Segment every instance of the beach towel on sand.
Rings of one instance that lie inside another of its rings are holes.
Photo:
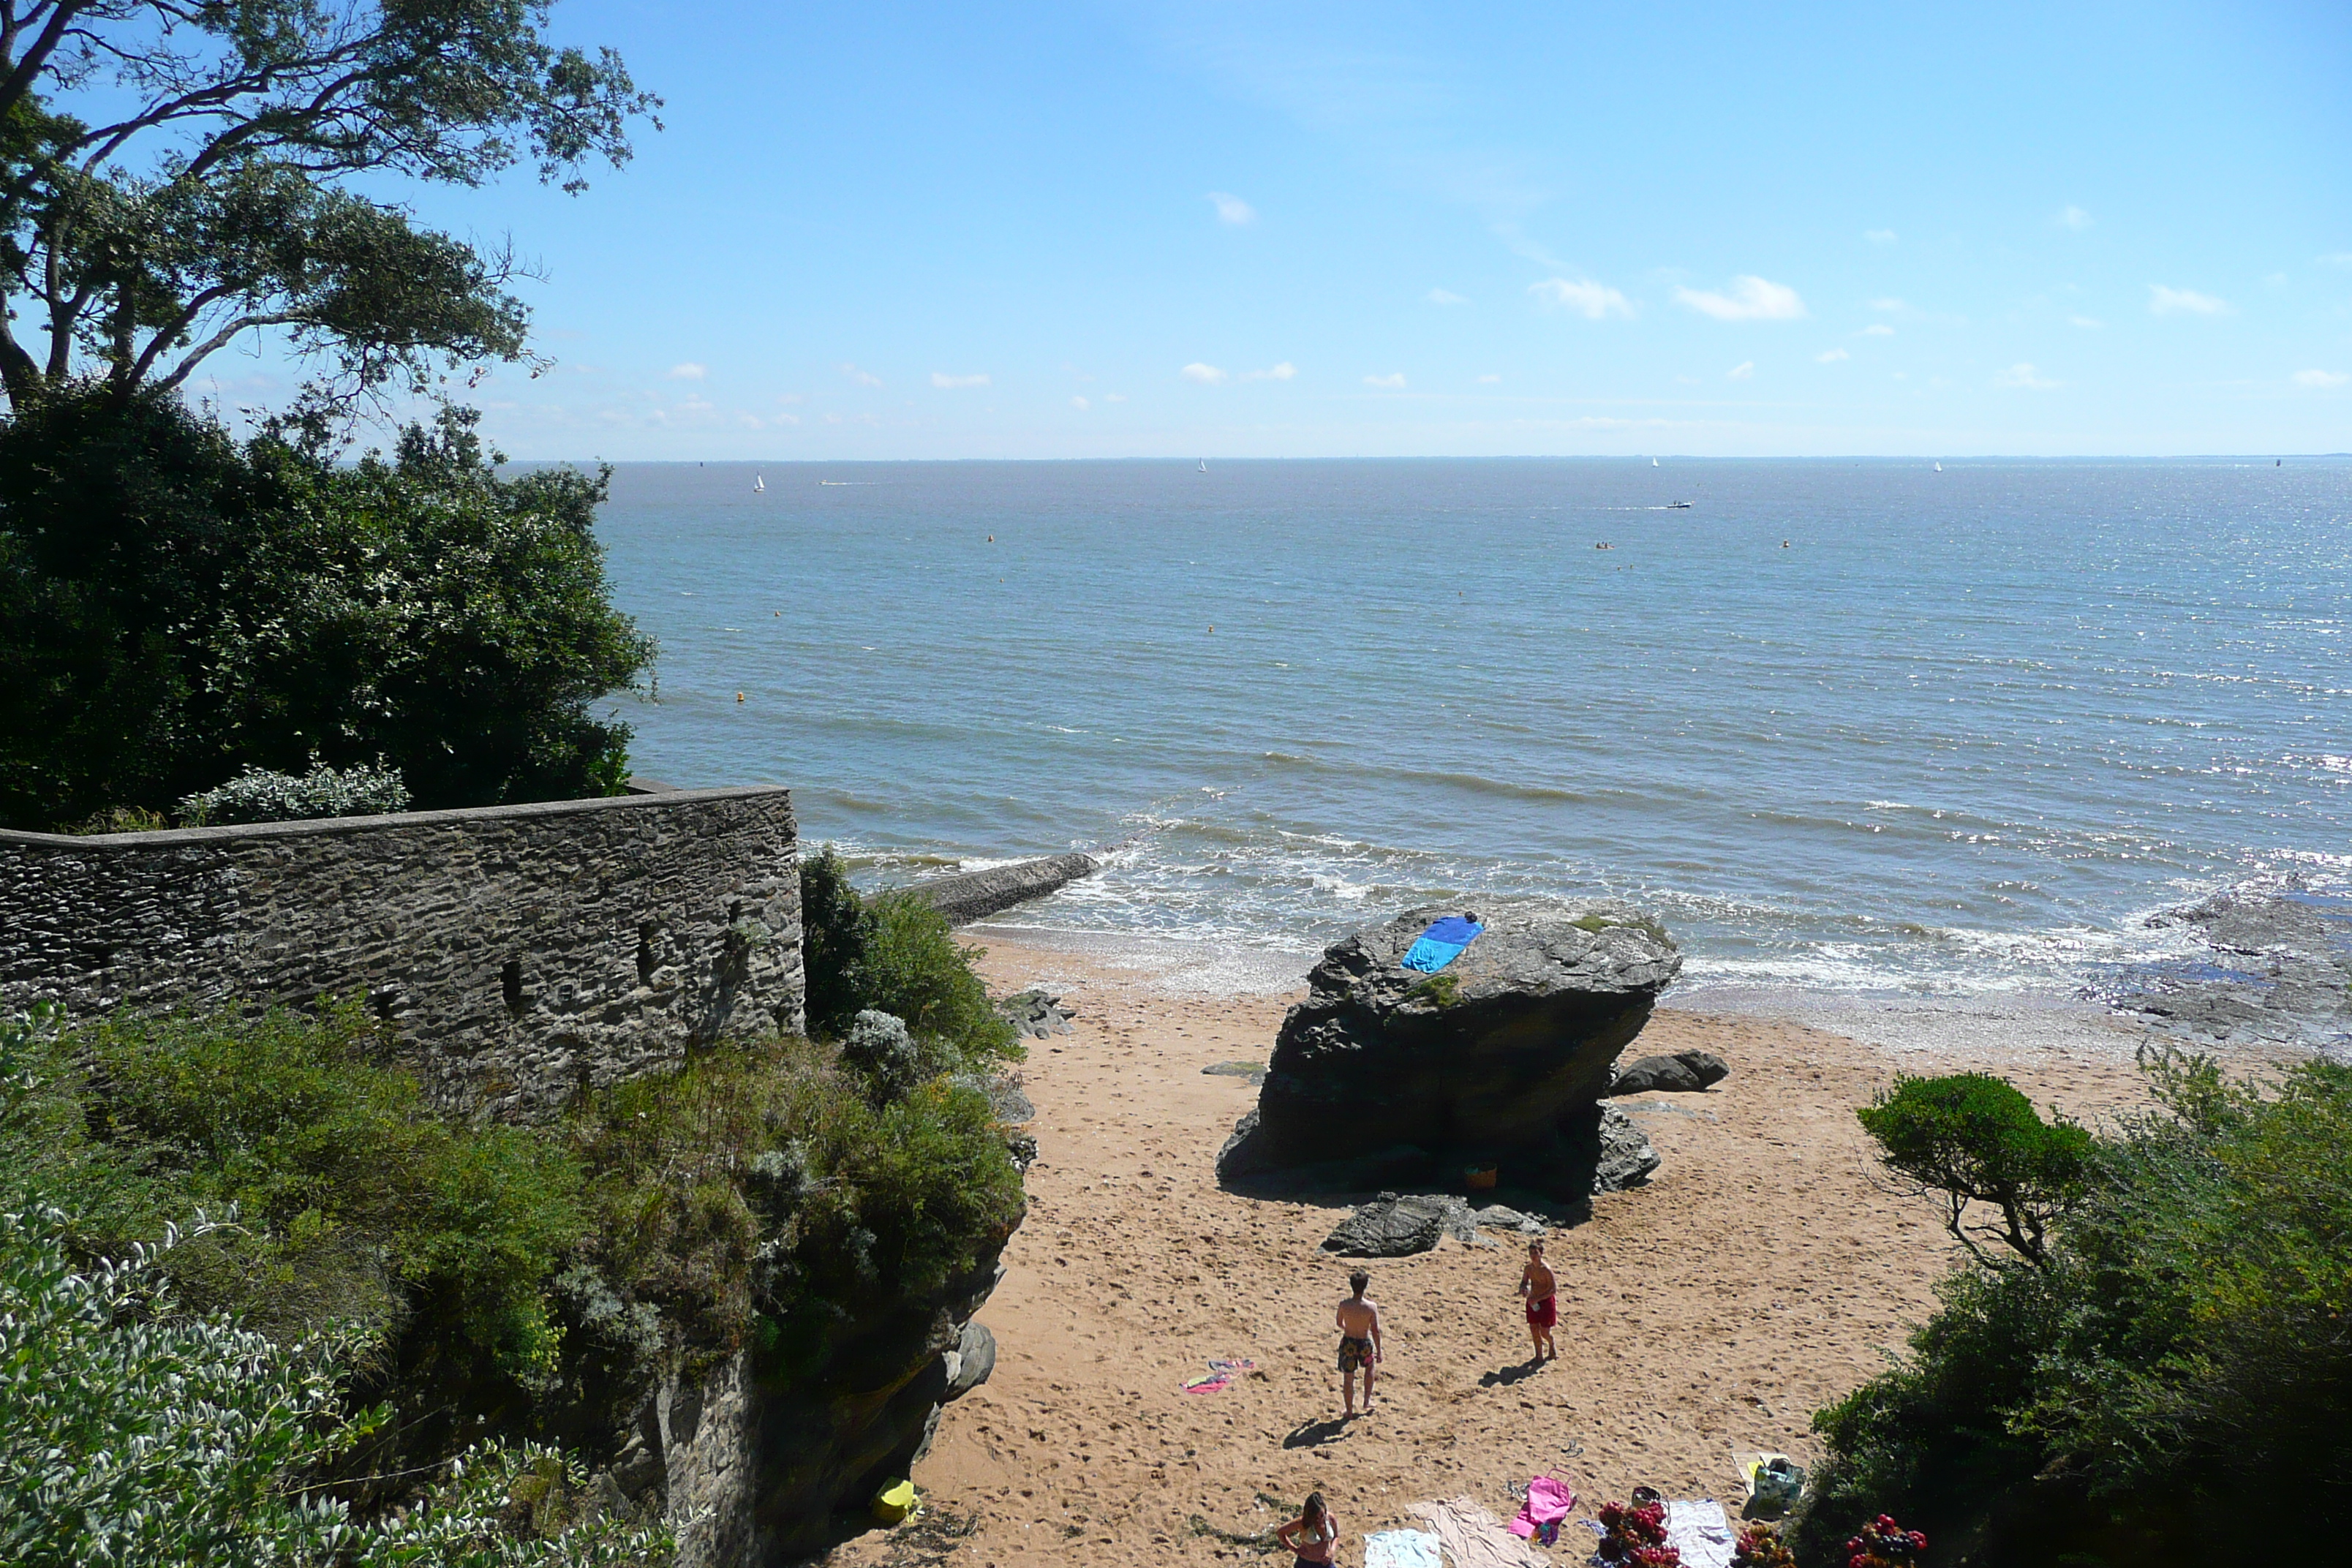
[[[1427,1521],[1454,1568],[1551,1568],[1548,1560],[1507,1531],[1501,1521],[1470,1498],[1461,1497],[1446,1501],[1416,1502],[1408,1511]]]
[[[1522,1510],[1508,1526],[1511,1533],[1523,1539],[1535,1539],[1548,1546],[1556,1542],[1559,1526],[1575,1505],[1574,1492],[1564,1483],[1550,1476],[1538,1476],[1530,1479]]]
[[[1450,964],[1485,929],[1475,921],[1461,916],[1448,916],[1438,919],[1414,942],[1402,961],[1403,967],[1433,973]]]
[[[1735,1545],[1733,1532],[1721,1505],[1714,1500],[1669,1500],[1666,1505],[1665,1527],[1668,1545],[1679,1551],[1684,1568],[1731,1568]]]
[[[1374,1533],[1366,1538],[1364,1552],[1364,1568],[1443,1568],[1438,1536],[1423,1531],[1394,1530]]]
[[[1234,1377],[1255,1369],[1256,1364],[1254,1361],[1246,1358],[1212,1360],[1208,1363],[1211,1372],[1206,1375],[1187,1381],[1181,1386],[1183,1393],[1202,1394],[1218,1392],[1227,1387]]]

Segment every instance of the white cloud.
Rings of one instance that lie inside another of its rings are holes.
[[[1362,378],[1365,384],[1375,388],[1390,390],[1403,390],[1408,383],[1404,373],[1399,372],[1384,375],[1368,374]]]
[[[1104,395],[1104,402],[1108,403],[1123,403],[1128,401],[1126,395],[1115,393]]]
[[[838,367],[842,374],[856,384],[869,387],[878,388],[885,384],[879,376],[861,369],[853,363],[844,363]]]
[[[1633,312],[1630,302],[1621,291],[1591,280],[1576,280],[1557,277],[1530,285],[1529,291],[1549,305],[1577,311],[1591,320],[1601,320],[1612,313],[1629,320]]]
[[[952,374],[935,371],[929,375],[930,384],[935,388],[944,390],[989,386],[992,379],[987,374]]]
[[[2191,289],[2178,289],[2158,284],[2150,284],[2150,307],[2151,313],[2161,315],[2189,313],[2211,316],[2232,313],[2232,308],[2225,300]]]
[[[1091,405],[1087,398],[1083,395],[1073,395],[1069,400],[1071,406],[1081,411],[1087,410]]]
[[[1203,363],[1194,362],[1182,367],[1179,374],[1182,378],[1201,384],[1213,385],[1221,384],[1228,379],[1228,373],[1222,369]]]
[[[1727,373],[1727,379],[1738,380],[1746,380],[1752,379],[1755,368],[1753,361],[1740,363]]]
[[[2275,289],[2286,287],[2290,279],[2284,271],[2275,271],[2264,276],[2263,280],[2266,286]]]
[[[1730,294],[1675,288],[1675,299],[1688,307],[1719,321],[1788,320],[1805,318],[1807,310],[1795,289],[1755,276],[1747,275],[1735,278]]]
[[[2318,369],[2308,369],[2294,373],[2290,379],[2298,386],[2318,389],[2339,387],[2352,381],[2352,374],[2329,372]]]
[[[1425,297],[1429,302],[1442,306],[1451,306],[1467,303],[1466,298],[1443,288],[1433,288]]]
[[[687,362],[673,366],[667,374],[669,378],[685,380],[700,381],[707,377],[707,366],[699,363]]]
[[[1862,330],[1861,335],[1881,337],[1895,335],[1895,329],[1885,323],[1874,323]]]
[[[1885,313],[1902,313],[1909,309],[1906,301],[1898,298],[1886,297],[1873,300],[1868,302],[1868,308],[1874,311]]]
[[[1891,245],[1896,242],[1897,237],[1895,232],[1890,229],[1875,229],[1865,232],[1864,238],[1874,245]]]
[[[2086,230],[2094,225],[2095,220],[2087,212],[2076,205],[2069,205],[2059,212],[2053,220],[2058,226],[2078,232]]]
[[[1207,199],[1214,205],[1218,220],[1230,225],[1246,225],[1254,222],[1257,215],[1250,204],[1229,193],[1213,191],[1207,194]]]
[[[1244,382],[1259,381],[1286,382],[1295,378],[1297,373],[1295,365],[1289,362],[1283,362],[1265,370],[1246,372],[1241,378]]]
[[[2098,330],[2103,328],[2105,324],[2102,321],[2083,314],[2070,314],[2068,318],[2069,322],[2076,327],[2090,330]]]
[[[2042,376],[2032,363],[2020,362],[1995,377],[1995,384],[2007,387],[2039,389],[2050,389],[2060,385],[2058,382]]]
[[[2352,268],[2352,251],[2339,251],[2322,255],[2315,258],[2322,265],[2342,268]]]
[[[1499,374],[1480,374],[1476,379],[1478,384],[1500,384],[1503,379]]]
[[[1849,352],[1841,346],[1822,352],[1815,356],[1817,363],[1827,363],[1848,360],[1850,356]]]

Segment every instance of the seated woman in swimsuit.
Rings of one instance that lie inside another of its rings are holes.
[[[1279,1527],[1276,1532],[1276,1541],[1295,1553],[1296,1568],[1329,1568],[1335,1560],[1336,1546],[1340,1534],[1338,1524],[1318,1491],[1307,1497],[1300,1518]]]

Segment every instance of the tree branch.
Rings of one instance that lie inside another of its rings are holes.
[[[232,286],[224,283],[201,291],[192,298],[174,320],[158,328],[132,366],[128,379],[134,384],[149,374],[164,350],[191,328],[199,315],[212,304],[234,292]]]
[[[44,68],[74,16],[95,0],[55,0],[55,7],[40,35],[0,83],[0,121],[9,117],[30,93],[32,84]]]
[[[250,314],[236,318],[190,352],[168,375],[156,384],[165,391],[178,387],[202,361],[226,345],[243,331],[268,326],[297,324],[309,319],[303,312],[288,311]]]

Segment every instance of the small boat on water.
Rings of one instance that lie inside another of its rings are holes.
[[[1943,472],[1940,461],[1937,461],[1933,464],[1933,471],[1938,473]]]
[[[1204,474],[1208,472],[1206,462],[1204,458],[1200,460],[1198,471]]]
[[[1656,468],[1660,466],[1659,459],[1654,457],[1652,460],[1652,467]]]
[[[764,493],[764,481],[763,475],[755,474],[754,493]]]
[[[1670,503],[1669,510],[1690,510],[1693,504],[1685,500],[1677,500]]]

